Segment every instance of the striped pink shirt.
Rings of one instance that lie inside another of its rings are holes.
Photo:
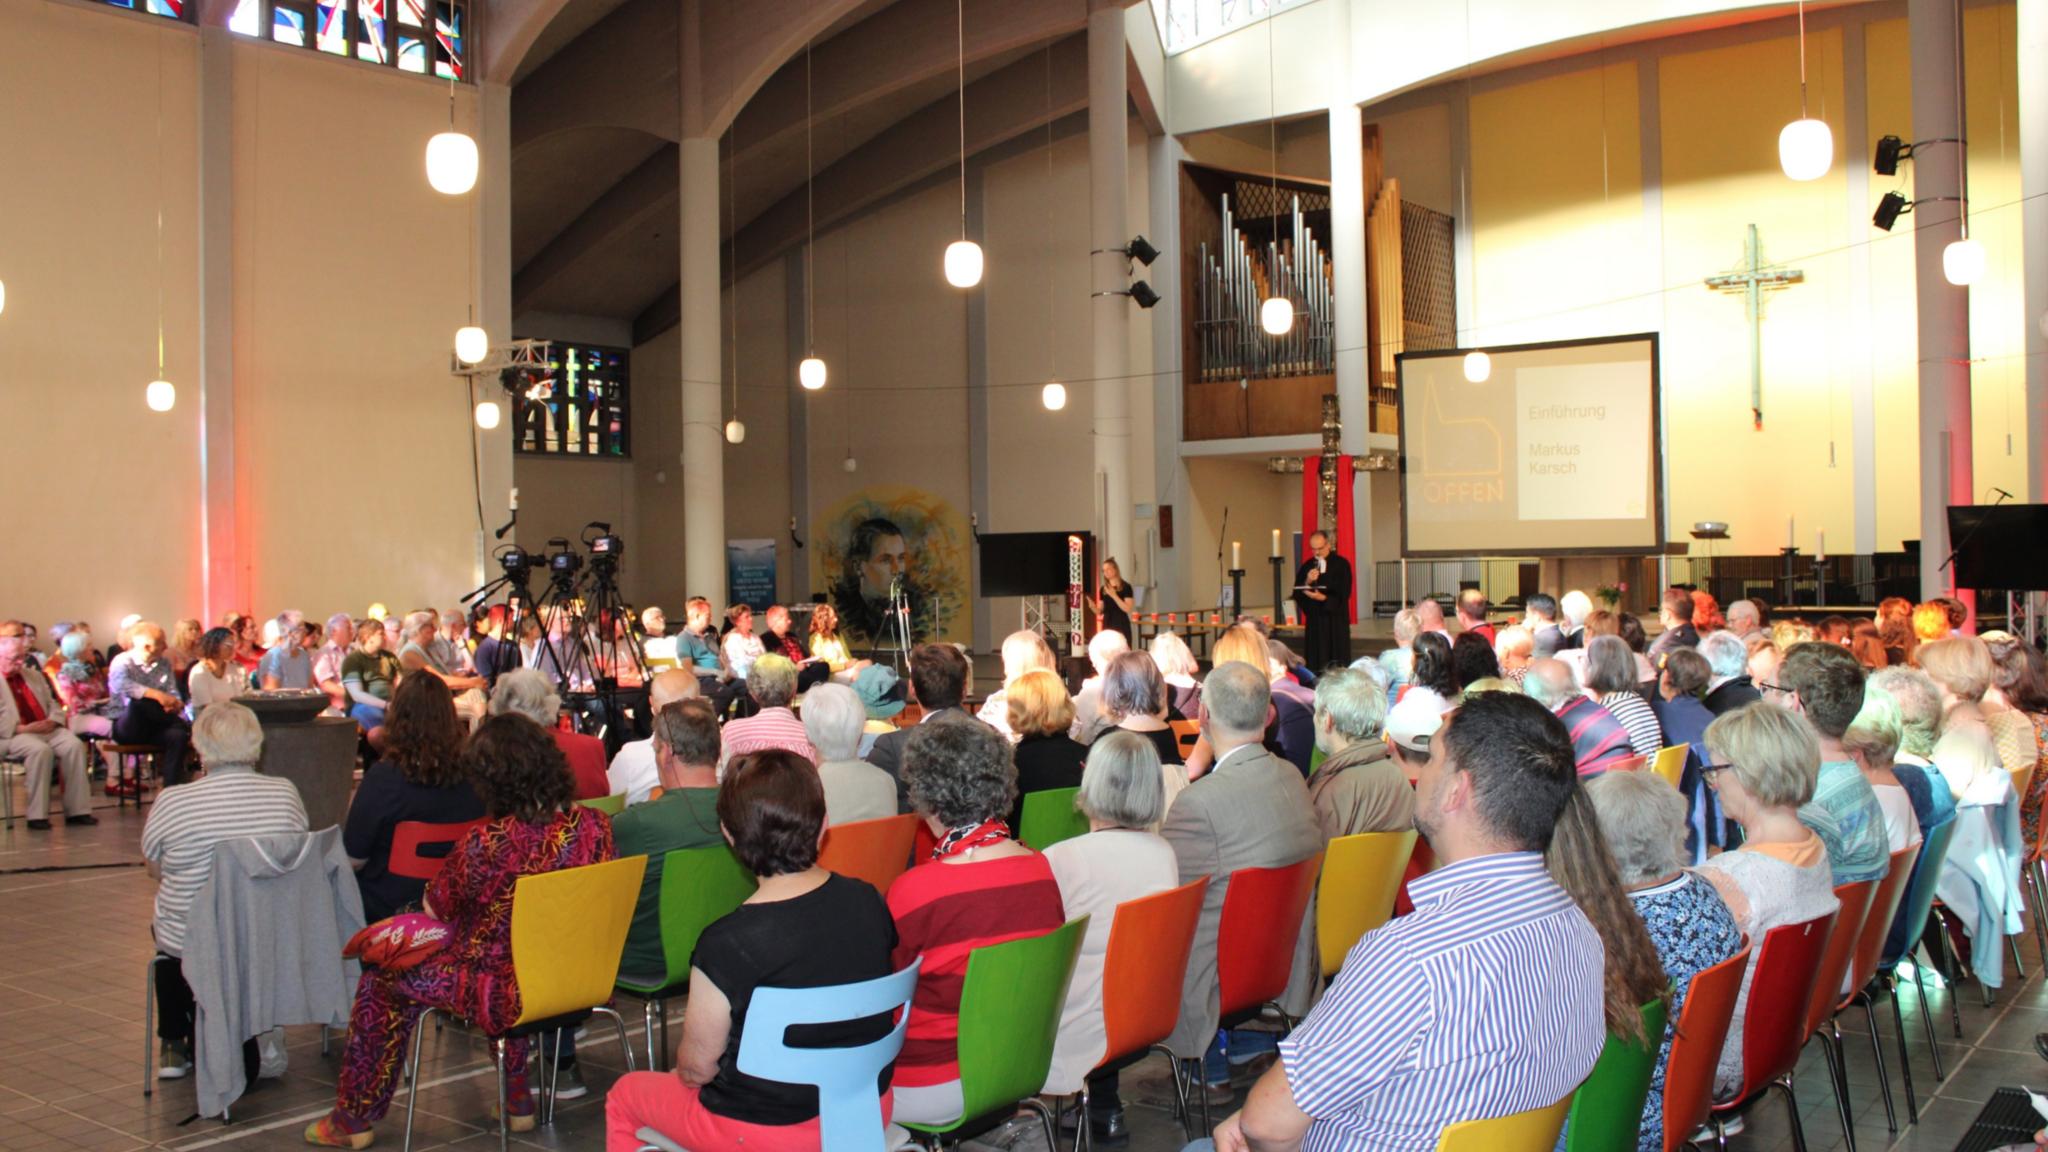
[[[815,765],[818,761],[817,752],[808,739],[802,723],[788,707],[764,708],[754,716],[731,721],[724,726],[722,738],[721,774],[724,765],[737,756],[770,749],[785,749],[804,757]]]

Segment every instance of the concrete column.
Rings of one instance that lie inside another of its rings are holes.
[[[2017,0],[2017,67],[2024,292],[2024,348],[2030,353],[2024,360],[2028,499],[2048,502],[2048,411],[2048,0]]]
[[[680,234],[681,458],[685,581],[688,595],[702,595],[721,606],[727,603],[724,518],[721,306],[719,152],[717,139],[685,139],[679,144]]]
[[[1916,147],[1914,158],[1915,227],[1921,524],[1921,598],[1948,593],[1955,570],[1938,570],[1950,549],[1946,509],[1952,503],[1973,503],[1973,462],[1968,290],[1949,284],[1943,273],[1943,249],[1960,237],[1963,147],[1953,142]],[[1914,136],[1921,140],[1956,136],[1962,120],[1958,55],[1959,15],[1951,0],[1909,0],[1908,8]],[[1962,589],[1956,593],[1974,612],[1974,592]]]
[[[1093,440],[1097,492],[1102,493],[1103,556],[1116,558],[1127,573],[1134,570],[1130,473],[1129,359],[1128,340],[1130,299],[1116,294],[1128,290],[1127,261],[1121,252],[1130,239],[1127,223],[1127,52],[1123,4],[1110,0],[1092,0],[1088,26],[1088,115],[1091,209],[1091,269],[1094,399]]]
[[[1155,309],[1151,327],[1155,384],[1153,391],[1154,488],[1160,508],[1176,504],[1176,535],[1171,548],[1161,536],[1160,561],[1153,574],[1155,605],[1173,606],[1187,603],[1197,549],[1185,545],[1193,526],[1192,501],[1185,463],[1180,453],[1184,396],[1181,293],[1168,289]],[[1171,134],[1152,137],[1148,143],[1149,225],[1153,235],[1174,239],[1180,235],[1178,204],[1184,148]],[[1172,286],[1181,284],[1178,241],[1162,245],[1160,256],[1148,270],[1150,282]]]
[[[209,622],[247,601],[247,587],[238,552],[234,438],[235,426],[233,168],[233,35],[222,23],[200,28],[198,200],[200,353],[200,467],[202,574],[202,618]]]
[[[1369,418],[1365,217],[1368,193],[1364,186],[1361,110],[1341,97],[1328,110],[1330,161],[1332,296],[1335,303],[1333,322],[1337,397],[1342,428],[1341,450],[1356,459],[1368,449]],[[1358,573],[1371,573],[1371,473],[1357,473],[1353,486],[1354,531],[1357,542],[1354,567]]]
[[[505,344],[516,336],[512,314],[510,85],[486,82],[477,88],[477,126],[482,165],[473,216],[478,318],[494,344]],[[491,399],[499,403],[504,413],[498,428],[486,431],[470,426],[477,439],[478,483],[483,522],[477,538],[475,583],[479,585],[499,572],[488,556],[500,543],[517,540],[516,527],[501,540],[494,533],[509,520],[510,493],[514,484],[513,435],[515,426],[508,395],[493,377],[476,378],[473,400]]]

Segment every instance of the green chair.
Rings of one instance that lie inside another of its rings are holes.
[[[614,990],[643,1000],[649,1068],[657,1071],[663,1066],[656,1052],[667,1050],[665,1002],[687,991],[693,954],[700,935],[710,925],[738,908],[758,887],[755,878],[740,863],[727,845],[721,843],[704,847],[672,851],[663,856],[659,895],[660,926],[666,971],[659,973],[619,973]],[[660,1035],[657,1041],[657,1008],[659,1012]]]
[[[601,812],[610,817],[615,817],[623,813],[626,807],[626,797],[623,793],[581,800],[576,802],[582,806]]]
[[[1044,1088],[1068,985],[1088,920],[1084,915],[1049,933],[972,950],[961,993],[957,1047],[964,1111],[960,1118],[943,1126],[903,1122],[905,1127],[931,1138],[942,1149],[948,1134],[981,1132],[1022,1106],[1038,1113],[1050,1149],[1059,1147],[1051,1113],[1036,1095]]]
[[[1635,1152],[1643,1122],[1642,1116],[1665,1029],[1668,1007],[1660,998],[1641,1007],[1644,1041],[1628,1042],[1610,1034],[1592,1070],[1573,1095],[1565,1132],[1565,1152]]]
[[[1024,795],[1018,837],[1025,845],[1036,851],[1042,852],[1053,844],[1088,833],[1088,820],[1076,809],[1075,802],[1078,788],[1071,787],[1030,792]]]

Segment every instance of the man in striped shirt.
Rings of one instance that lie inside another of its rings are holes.
[[[1416,822],[1442,866],[1408,886],[1415,911],[1365,935],[1348,955],[1333,987],[1298,1029],[1280,1044],[1281,1059],[1253,1088],[1243,1109],[1216,1128],[1215,1145],[1222,1152],[1432,1150],[1445,1125],[1548,1106],[1570,1094],[1590,1071],[1604,1043],[1603,948],[1587,917],[1548,876],[1542,852],[1576,783],[1570,739],[1557,719],[1531,699],[1507,693],[1482,693],[1468,700],[1431,740],[1431,754],[1418,779]]]
[[[797,671],[795,665],[781,655],[767,654],[756,659],[744,685],[760,710],[753,716],[728,722],[724,730],[722,754],[719,763],[721,779],[726,765],[739,756],[772,748],[790,751],[816,765],[819,758],[801,722],[788,705],[796,689]]]
[[[1570,667],[1560,660],[1546,659],[1533,662],[1522,684],[1523,692],[1554,713],[1563,724],[1572,745],[1577,774],[1584,777],[1596,776],[1612,765],[1634,754],[1628,731],[1608,709],[1583,693]]]

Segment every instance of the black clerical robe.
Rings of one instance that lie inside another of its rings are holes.
[[[1293,594],[1305,631],[1304,661],[1312,672],[1319,674],[1332,665],[1347,665],[1350,661],[1349,604],[1353,588],[1353,574],[1349,561],[1334,552],[1320,562],[1311,555],[1298,569],[1295,582],[1297,588],[1311,587],[1326,594],[1326,599],[1318,600],[1298,590]]]

